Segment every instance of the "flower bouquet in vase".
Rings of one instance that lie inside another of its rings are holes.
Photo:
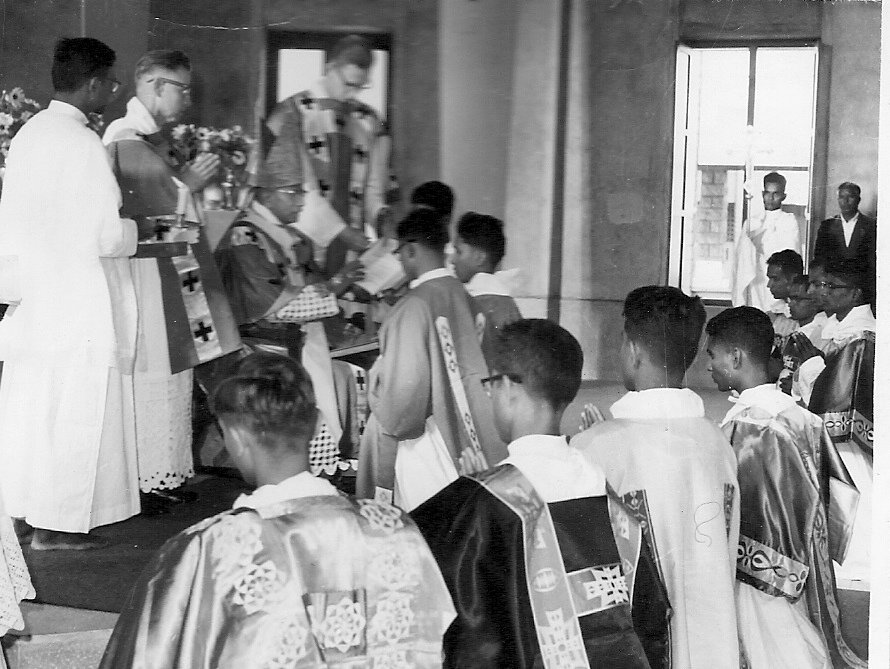
[[[12,139],[26,122],[36,113],[41,110],[41,105],[26,96],[22,88],[16,87],[11,90],[0,93],[0,187],[2,187],[2,181],[5,174],[5,164]]]
[[[244,133],[242,127],[238,125],[228,128],[199,127],[183,124],[173,128],[172,137],[175,148],[188,161],[193,160],[198,154],[207,152],[214,153],[220,157],[224,177],[219,185],[223,192],[224,205],[225,209],[235,209],[238,190],[242,182],[248,156],[254,140]]]

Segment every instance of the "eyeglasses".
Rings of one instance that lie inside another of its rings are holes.
[[[504,378],[508,378],[515,383],[522,383],[522,377],[515,374],[501,373],[503,374],[497,374],[481,379],[480,381],[486,393],[490,398],[491,394],[491,387],[494,382]]]
[[[121,82],[115,79],[105,79],[110,83],[111,87],[111,93],[113,94],[117,93],[121,86]]]
[[[163,83],[167,83],[179,88],[183,95],[190,95],[192,90],[190,85],[188,84],[167,78],[161,77],[157,77],[153,80]]]
[[[303,194],[303,191],[298,189],[290,188],[282,187],[284,188],[276,188],[275,191],[286,195],[294,196]]]
[[[829,290],[834,290],[847,288],[848,289],[852,289],[856,287],[846,284],[839,284],[830,282],[822,281],[810,281],[809,285],[817,289],[821,288],[825,288]]]

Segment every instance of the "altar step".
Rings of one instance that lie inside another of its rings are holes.
[[[10,669],[94,669],[98,665],[119,614],[59,606],[22,602],[22,609],[26,629],[21,631],[12,630],[2,639],[3,651]]]

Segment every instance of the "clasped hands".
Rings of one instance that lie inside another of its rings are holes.
[[[200,153],[192,162],[188,163],[181,173],[180,178],[192,192],[200,192],[217,173],[221,163],[219,156],[213,153]]]

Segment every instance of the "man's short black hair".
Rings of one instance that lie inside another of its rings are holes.
[[[244,358],[236,369],[235,375],[223,381],[215,391],[212,403],[214,413],[223,425],[239,426],[248,430],[265,449],[275,450],[309,442],[314,435],[318,413],[312,382],[308,372],[296,361],[284,355],[267,352],[256,352]]]
[[[400,243],[415,242],[429,249],[439,253],[444,253],[445,247],[448,242],[448,229],[437,213],[430,209],[421,208],[410,212],[398,225],[396,234]]]
[[[328,60],[342,66],[347,65],[353,65],[366,70],[370,68],[373,62],[373,52],[369,41],[365,38],[359,35],[352,34],[343,37],[335,43],[330,52]]]
[[[842,258],[837,257],[827,259],[824,265],[824,273],[843,282],[845,284],[860,289],[865,295],[866,287],[866,274],[859,261],[854,258]]]
[[[857,197],[861,197],[861,191],[860,186],[852,182],[842,182],[838,187],[838,193],[842,190],[847,190]]]
[[[177,50],[162,49],[150,51],[143,55],[136,63],[134,74],[134,78],[138,80],[139,78],[156,70],[164,70],[174,72],[178,70],[191,71],[191,63],[189,58],[184,52]]]
[[[765,175],[763,179],[763,184],[765,189],[767,184],[772,183],[778,184],[784,192],[786,185],[787,181],[784,176],[777,172],[773,171]]]
[[[765,367],[768,365],[774,343],[774,330],[768,315],[760,310],[747,305],[728,309],[718,314],[707,323],[706,332],[715,342],[728,347],[736,347],[746,352],[755,364]]]
[[[78,38],[62,38],[56,43],[51,73],[53,86],[56,91],[66,93],[72,93],[78,90],[93,78],[104,76],[115,63],[116,55],[112,49],[102,42],[93,38],[82,37]]]
[[[411,204],[420,207],[427,207],[432,209],[437,212],[443,220],[448,220],[452,216],[455,198],[453,190],[447,185],[440,181],[427,181],[416,188],[415,188],[411,195],[410,200]]]
[[[700,298],[686,295],[676,287],[651,285],[635,289],[628,294],[624,303],[623,315],[625,319],[624,330],[628,339],[644,347],[656,363],[664,365],[668,372],[673,374],[684,373],[692,363],[697,353],[703,325],[706,319],[705,309]]]
[[[546,401],[557,411],[565,408],[575,397],[580,387],[583,363],[583,354],[580,344],[568,331],[551,321],[543,319],[523,319],[511,323],[498,330],[493,343],[492,372],[518,377],[529,394]]]
[[[782,274],[787,280],[803,274],[803,258],[795,251],[790,249],[786,249],[774,253],[767,259],[767,266],[773,265],[777,266]]]
[[[495,217],[474,212],[467,212],[458,220],[457,233],[464,242],[485,252],[492,266],[498,266],[505,253],[506,240],[503,230],[503,222]]]

